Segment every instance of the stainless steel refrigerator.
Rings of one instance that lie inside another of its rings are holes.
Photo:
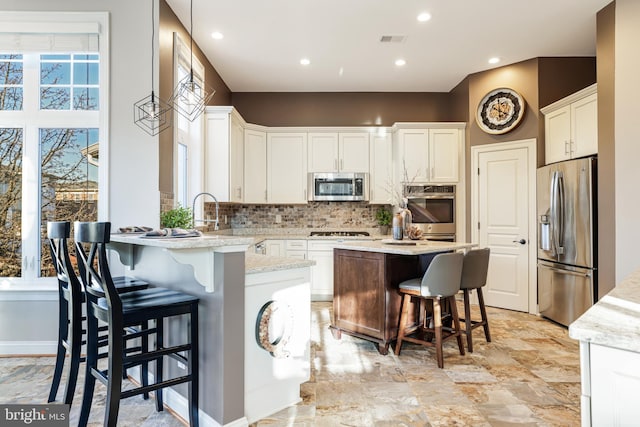
[[[567,326],[594,304],[597,298],[597,200],[596,190],[597,168],[597,161],[594,156],[555,163],[537,169],[538,270],[538,301],[540,314],[561,324]]]

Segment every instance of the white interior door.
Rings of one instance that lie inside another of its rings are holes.
[[[474,176],[472,193],[474,242],[478,243],[480,247],[490,247],[491,253],[487,284],[484,291],[485,303],[490,306],[535,313],[536,309],[535,236],[535,139],[512,143],[494,144],[472,148],[473,170],[478,171]]]

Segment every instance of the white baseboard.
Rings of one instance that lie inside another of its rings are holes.
[[[45,355],[55,356],[57,349],[57,341],[0,341],[0,356],[27,355],[36,355],[40,356]]]

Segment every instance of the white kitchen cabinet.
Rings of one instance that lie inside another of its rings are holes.
[[[331,301],[333,298],[333,247],[337,244],[338,240],[320,240],[314,241],[310,240],[308,243],[308,259],[317,262],[311,269],[311,299],[314,301]]]
[[[460,151],[459,147],[460,135],[460,131],[456,129],[429,129],[429,156],[430,182],[458,182],[459,178],[459,155]]]
[[[372,134],[370,140],[370,187],[370,198],[369,203],[374,204],[394,204],[392,189],[393,185],[392,168],[392,139],[390,134],[386,133],[382,135],[378,134]]]
[[[598,150],[597,107],[597,87],[595,84],[586,88],[541,109],[545,117],[545,164],[596,154]]]
[[[267,138],[267,203],[289,203],[296,204],[307,203],[307,133],[286,133],[268,133]]]
[[[298,259],[307,259],[307,243],[306,239],[294,239],[292,240],[287,240],[285,244],[286,252],[286,257]]]
[[[459,164],[461,133],[459,129],[434,128],[432,129],[399,129],[397,135],[396,174],[400,182],[412,182],[416,183],[441,182],[456,183],[459,179]]]
[[[242,202],[243,198],[244,176],[244,121],[233,107],[206,107],[205,114],[205,191],[213,193],[220,202]]]
[[[369,133],[365,132],[347,132],[343,133],[329,132],[314,132],[308,134],[308,164],[309,172],[369,172]]]
[[[244,132],[244,180],[245,186],[244,203],[267,203],[267,143],[266,132],[247,129]]]
[[[640,354],[634,352],[592,344],[580,343],[590,347],[590,366],[585,366],[581,358],[582,369],[588,369],[590,373],[590,399],[591,425],[596,426],[628,426],[637,425],[640,418],[640,408],[638,404],[638,390],[640,390],[640,372],[638,368],[640,364]],[[583,400],[589,397],[583,394]]]
[[[277,256],[284,257],[286,253],[285,240],[265,240],[266,255],[273,256]]]

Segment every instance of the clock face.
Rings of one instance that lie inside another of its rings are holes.
[[[507,132],[516,127],[522,119],[525,109],[525,103],[522,97],[518,93],[513,90],[505,88],[490,91],[482,100],[479,104],[476,117],[477,122],[481,129],[486,132],[492,134],[502,134]]]

